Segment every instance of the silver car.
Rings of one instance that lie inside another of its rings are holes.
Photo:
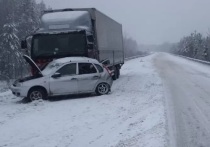
[[[100,63],[97,60],[84,57],[68,57],[55,60],[51,62],[42,70],[40,70],[33,60],[29,57],[25,55],[24,57],[29,64],[37,71],[34,76],[26,77],[15,81],[13,85],[11,86],[11,90],[13,94],[19,97],[25,97],[33,101],[33,100],[42,99],[46,98],[50,96],[57,96],[74,94],[91,93],[95,93],[98,95],[103,95],[109,93],[113,82],[112,77],[112,73],[109,69],[105,67]]]

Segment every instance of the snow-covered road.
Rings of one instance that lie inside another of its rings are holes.
[[[162,77],[164,85],[167,91],[165,91],[168,109],[167,108],[168,115],[169,129],[171,138],[175,138],[173,142],[171,139],[171,145],[179,147],[210,147],[210,84],[210,66],[199,63],[175,56],[164,53],[158,53],[154,59],[156,67],[159,71],[161,77]]]
[[[34,147],[89,147],[162,147],[166,145],[166,128],[163,85],[153,65],[153,60],[156,55],[151,55],[151,56],[130,60],[123,67],[120,79],[114,82],[111,94],[104,96],[97,97],[95,96],[83,98],[69,99],[58,101],[46,101],[34,102],[25,104],[17,103],[18,99],[10,94],[12,92],[0,92],[0,147]]]

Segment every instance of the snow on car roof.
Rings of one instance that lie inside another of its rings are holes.
[[[92,63],[98,64],[100,63],[96,60],[91,58],[83,57],[66,57],[64,58],[56,59],[51,62],[43,69],[42,73],[43,75],[47,75],[51,73],[53,70],[58,68],[62,65],[67,63],[76,62],[82,62],[89,63],[87,62]]]
[[[53,61],[52,62],[60,64],[62,64],[70,62],[85,62],[96,63],[100,63],[95,59],[84,57],[67,57],[63,58],[57,59]]]

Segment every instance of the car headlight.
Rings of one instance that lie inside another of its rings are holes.
[[[15,87],[19,87],[23,85],[23,83],[20,83],[18,80],[14,82],[13,86]]]
[[[16,86],[19,87],[23,85],[23,84],[18,82],[17,84],[16,82]]]

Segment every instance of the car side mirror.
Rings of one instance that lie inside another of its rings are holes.
[[[27,41],[26,40],[22,40],[21,43],[21,48],[23,49],[27,49]]]
[[[52,75],[52,78],[57,78],[61,77],[61,73],[54,73],[56,74]]]

